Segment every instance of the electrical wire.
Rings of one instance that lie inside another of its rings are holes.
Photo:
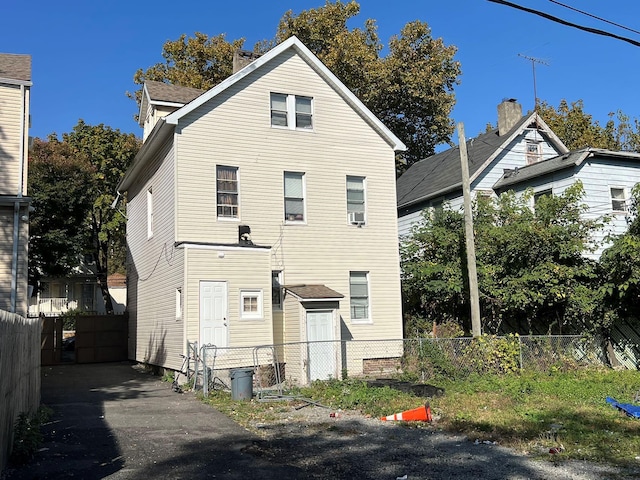
[[[606,31],[577,24],[568,21],[541,11],[522,6],[505,0],[487,0],[490,2],[507,6],[527,12],[567,26],[588,32],[621,40],[636,46],[640,47],[640,42],[632,39],[611,33]]]
[[[556,0],[548,0],[551,2],[566,8],[582,14],[598,20],[612,25],[625,30],[638,34],[640,34],[640,31],[638,31],[620,24],[610,21],[598,16],[589,13],[576,8],[569,5],[564,4]]]

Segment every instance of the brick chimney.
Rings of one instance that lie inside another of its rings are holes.
[[[516,99],[510,98],[512,99],[504,99],[498,106],[498,132],[499,136],[503,136],[509,132],[513,126],[521,120],[522,116],[522,108]]]
[[[233,73],[235,73],[254,61],[262,55],[251,51],[243,50],[239,50],[234,53],[233,60]]]

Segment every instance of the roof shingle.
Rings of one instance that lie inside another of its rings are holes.
[[[13,54],[8,54],[0,53],[0,78],[24,81],[31,81],[31,55]]]

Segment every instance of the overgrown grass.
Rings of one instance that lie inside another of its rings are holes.
[[[370,387],[364,381],[353,379],[318,382],[294,392],[334,409],[356,409],[365,414],[377,417],[411,409],[429,401],[435,418],[432,428],[466,435],[470,440],[491,441],[534,455],[550,458],[549,449],[561,445],[566,449],[553,459],[579,459],[610,463],[624,466],[637,465],[636,457],[640,455],[640,421],[625,416],[605,402],[606,397],[610,396],[624,403],[631,403],[640,388],[640,378],[635,371],[584,370],[562,373],[523,373],[519,374],[471,376],[463,380],[431,379],[429,383],[445,389],[444,396],[429,399],[421,398],[386,387]],[[233,401],[228,393],[216,391],[206,401],[245,426],[273,420],[277,411],[285,411],[292,407],[284,403],[269,403]]]

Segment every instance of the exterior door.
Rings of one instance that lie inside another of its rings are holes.
[[[308,358],[309,380],[324,380],[337,377],[336,370],[336,346],[334,339],[333,312],[330,309],[326,311],[306,311],[308,350]]]
[[[226,282],[218,282],[200,281],[200,345],[206,345],[211,344],[223,349],[228,346],[227,293],[227,286]]]

